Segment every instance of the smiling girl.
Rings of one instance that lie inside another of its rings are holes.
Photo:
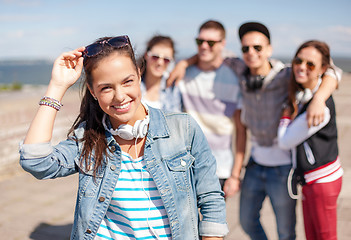
[[[337,239],[337,199],[341,189],[343,172],[338,155],[337,132],[334,101],[332,95],[326,100],[325,115],[324,121],[318,125],[308,128],[306,114],[306,110],[314,95],[321,83],[321,77],[330,65],[330,56],[328,44],[318,41],[308,41],[300,46],[292,62],[292,67],[293,71],[290,83],[289,92],[289,101],[288,106],[284,111],[278,131],[278,139],[280,147],[287,149],[293,149],[293,164],[296,168],[295,172],[302,186],[302,199],[305,231],[307,240],[318,239]]]
[[[39,109],[20,148],[20,162],[23,168],[39,179],[62,177],[79,172],[79,185],[71,239],[201,239],[222,239],[227,232],[224,198],[216,174],[216,165],[215,160],[201,130],[193,119],[184,113],[172,114],[150,107],[141,102],[141,73],[136,61],[130,41],[126,35],[112,38],[103,38],[86,47],[79,48],[73,51],[64,53],[56,59],[52,72],[52,77],[45,95],[39,102]],[[56,114],[62,106],[61,101],[67,89],[77,81],[83,68],[85,73],[84,93],[78,118],[73,125],[68,138],[55,146],[50,145]],[[200,221],[198,208],[203,216]]]
[[[180,112],[182,111],[182,106],[181,95],[178,87],[173,84],[172,86],[166,87],[166,81],[169,75],[169,71],[173,68],[175,52],[174,43],[170,37],[161,35],[155,35],[148,41],[145,52],[141,60],[145,62],[145,71],[142,77],[141,88],[143,95],[143,100],[150,106],[161,109],[165,111]]]

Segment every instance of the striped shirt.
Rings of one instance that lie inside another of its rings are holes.
[[[202,71],[196,66],[192,66],[187,69],[185,79],[179,83],[179,88],[182,94],[183,102],[186,112],[190,114],[197,122],[200,126],[205,135],[213,154],[217,161],[217,176],[224,179],[230,177],[234,159],[233,152],[233,146],[232,142],[234,130],[234,124],[233,117],[236,110],[240,108],[241,102],[240,88],[237,76],[226,64],[223,64],[214,71]]]
[[[134,160],[129,154],[122,152],[122,158],[121,171],[107,212],[99,228],[95,240],[115,239],[122,240],[130,239],[134,240],[159,239],[171,239],[171,235],[168,217],[160,195],[152,178],[145,168],[143,157]]]
[[[318,183],[323,183],[332,182],[340,178],[343,174],[343,170],[340,163],[339,156],[336,160],[328,164],[322,166],[318,168],[304,173],[305,180],[307,184]]]

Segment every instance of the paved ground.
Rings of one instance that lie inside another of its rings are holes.
[[[8,169],[0,171],[0,239],[13,240],[24,240],[28,239],[45,240],[58,240],[69,239],[69,236],[72,224],[77,185],[77,176],[73,176],[61,179],[42,181],[37,180],[20,169],[17,164],[8,164]],[[343,181],[343,187],[339,198],[338,213],[338,227],[339,239],[344,240],[351,238],[351,163],[347,160],[351,158],[350,136],[351,122],[351,76],[346,76],[341,83],[340,89],[336,92],[335,97],[337,108],[337,118],[339,130],[339,138],[340,156],[345,173]],[[242,231],[238,222],[238,196],[227,200],[228,223],[230,228],[230,232],[226,238],[228,240],[238,239],[243,240],[249,239]],[[262,211],[262,222],[270,239],[277,239],[275,220],[270,205],[268,201],[265,201]],[[298,218],[297,229],[297,239],[305,239],[301,214],[301,204],[299,201],[297,209]]]

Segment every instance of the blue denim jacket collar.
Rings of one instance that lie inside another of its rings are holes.
[[[168,137],[170,133],[165,116],[164,116],[163,112],[159,111],[154,111],[151,107],[149,112],[150,116],[150,124],[148,133],[147,137],[150,139]]]

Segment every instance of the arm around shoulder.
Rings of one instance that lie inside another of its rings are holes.
[[[186,70],[188,67],[197,63],[198,59],[197,55],[195,55],[191,57],[190,58],[179,61],[174,68],[170,74],[168,79],[167,80],[167,87],[169,87],[173,85],[177,85],[181,79],[183,79],[185,75],[186,71]]]
[[[340,81],[341,81],[342,71],[341,69],[332,64],[330,68],[328,68],[322,78],[322,82],[318,90],[315,94],[307,110],[307,114],[308,124],[309,127],[316,126],[324,120],[324,110],[326,101],[337,88]]]

